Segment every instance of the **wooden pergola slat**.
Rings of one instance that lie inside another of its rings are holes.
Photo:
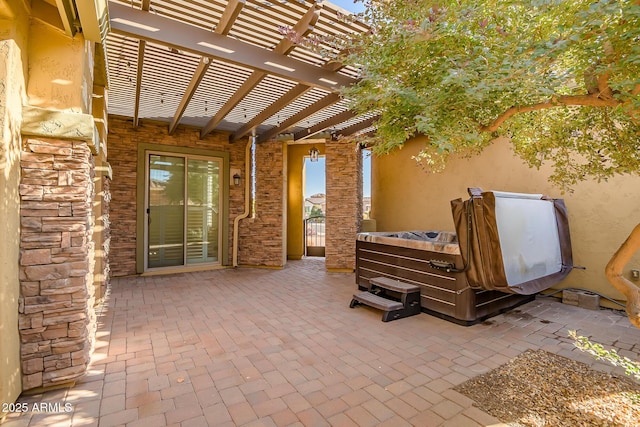
[[[188,105],[205,75],[211,62],[210,57],[201,57],[199,64],[193,75],[189,84],[185,91],[172,120],[169,125],[169,134],[173,134],[179,123]],[[216,34],[227,35],[233,26],[236,19],[245,3],[245,0],[230,0],[227,5],[214,31]]]

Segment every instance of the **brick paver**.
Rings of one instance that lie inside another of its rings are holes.
[[[19,397],[19,401],[32,407],[41,403],[58,404],[69,411],[10,413],[2,427],[27,426],[117,425],[144,426],[180,425],[307,426],[337,425],[370,426],[382,425],[459,426],[497,425],[500,421],[476,408],[471,400],[451,390],[458,384],[505,363],[527,349],[543,349],[578,360],[610,373],[619,371],[575,349],[566,331],[574,330],[637,360],[640,352],[640,330],[631,327],[623,312],[608,310],[593,311],[562,304],[554,299],[542,298],[476,325],[465,327],[425,314],[386,323],[380,322],[380,313],[367,307],[349,308],[349,302],[356,287],[353,273],[325,273],[321,258],[289,262],[283,270],[231,269],[161,276],[114,278],[99,319],[96,346],[88,374],[72,388]]]

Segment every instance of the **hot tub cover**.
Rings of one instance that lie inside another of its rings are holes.
[[[457,235],[469,285],[474,288],[529,295],[551,287],[566,277],[573,267],[572,252],[566,208],[563,199],[552,199],[539,194],[528,194],[491,191],[484,192],[477,188],[469,188],[471,199],[464,201],[458,199],[450,201]]]

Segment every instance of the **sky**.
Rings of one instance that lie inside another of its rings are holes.
[[[349,11],[356,13],[361,12],[364,10],[364,6],[362,2],[360,2],[354,3],[353,0],[328,0],[329,2],[339,6]]]

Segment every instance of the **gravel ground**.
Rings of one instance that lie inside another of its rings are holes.
[[[529,350],[502,366],[457,386],[455,390],[474,400],[479,408],[499,419],[510,426],[640,426],[640,385],[629,377],[613,375],[593,370],[585,364],[541,350],[535,351]]]

